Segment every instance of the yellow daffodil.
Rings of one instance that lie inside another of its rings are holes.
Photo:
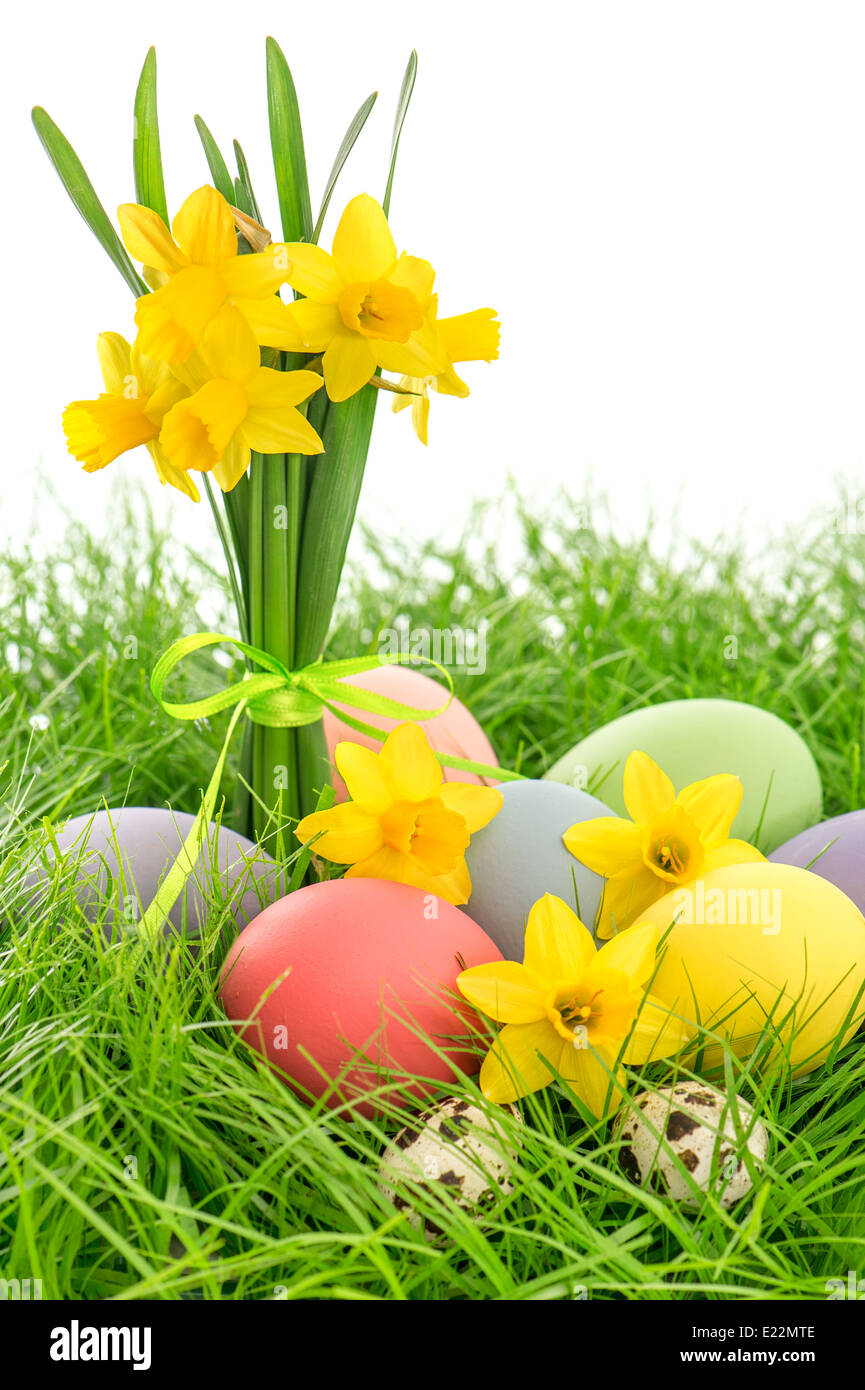
[[[722,773],[691,784],[676,795],[672,782],[645,752],[635,751],[627,759],[624,775],[624,800],[632,820],[615,817],[602,817],[574,825],[563,836],[565,845],[582,863],[607,879],[598,917],[598,935],[605,939],[627,927],[649,906],[677,886],[718,867],[763,859],[763,854],[745,841],[728,838],[744,792],[739,777]]]
[[[462,995],[485,1016],[505,1025],[483,1062],[479,1080],[484,1095],[493,1103],[506,1104],[547,1086],[557,1073],[598,1117],[617,1108],[626,1083],[622,1063],[639,1065],[673,1055],[686,1041],[685,1025],[644,988],[654,970],[658,931],[652,924],[634,929],[597,950],[591,934],[562,900],[548,893],[531,908],[526,928],[524,962],[503,961],[464,970],[456,980]]]
[[[432,751],[425,733],[410,721],[397,727],[386,739],[379,754],[349,741],[339,743],[335,750],[335,762],[352,800],[302,819],[296,833],[304,845],[317,836],[314,852],[332,862],[350,865],[345,877],[380,878],[413,885],[457,905],[467,902],[472,887],[464,855],[472,834],[486,826],[503,805],[499,790],[470,784],[444,783],[442,769]]]
[[[296,407],[321,386],[321,376],[311,371],[282,372],[260,366],[259,347],[243,313],[231,305],[219,312],[206,329],[200,346],[181,369],[191,392],[168,412],[161,428],[160,443],[167,459],[177,470],[211,472],[225,492],[234,488],[248,467],[252,449],[264,454],[298,453],[317,454],[323,451],[322,440]]]
[[[147,357],[116,332],[99,335],[97,349],[106,391],[96,399],[72,402],[63,413],[63,425],[69,452],[82,463],[86,472],[102,469],[121,454],[145,444],[162,483],[171,485],[198,502],[199,494],[193,481],[167,459],[157,440],[166,414],[186,393],[186,388],[173,376],[168,367]]]
[[[411,336],[407,345],[408,352],[425,359],[429,367],[428,373],[419,376],[408,373],[402,375],[399,385],[412,395],[397,395],[392,406],[395,413],[412,406],[412,422],[416,435],[423,444],[428,443],[429,391],[461,397],[469,396],[469,388],[454,371],[454,364],[470,361],[492,361],[498,357],[500,333],[500,325],[492,309],[481,309],[444,319],[437,319],[437,295],[432,295],[423,329]],[[388,370],[400,372],[405,364],[401,348],[388,346],[381,365]]]
[[[404,254],[399,256],[383,210],[371,196],[362,193],[348,203],[335,232],[331,254],[312,244],[290,243],[286,247],[291,263],[286,279],[304,298],[289,307],[298,329],[297,349],[323,354],[323,370],[328,396],[338,402],[355,394],[375,373],[387,344],[407,344],[412,333],[422,328],[433,285],[435,272],[428,262]],[[423,360],[408,352],[410,369],[423,376]]]
[[[162,287],[138,300],[135,317],[141,351],[170,364],[184,362],[202,337],[206,327],[228,302],[242,310],[258,342],[274,348],[291,347],[297,336],[288,308],[276,293],[287,280],[288,256],[284,244],[276,243],[259,252],[239,256],[234,218],[229,203],[213,188],[205,185],[187,198],[174,219],[171,233],[157,213],[138,204],[123,204],[117,211],[124,242],[131,256],[143,263],[148,279]]]

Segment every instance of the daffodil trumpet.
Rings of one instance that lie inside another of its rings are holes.
[[[411,404],[417,434],[426,443],[430,391],[465,397],[469,387],[455,374],[454,363],[495,359],[498,353],[498,324],[490,308],[440,319],[435,271],[429,260],[398,247],[388,220],[397,151],[415,80],[417,57],[412,53],[403,82],[382,202],[363,191],[350,198],[337,219],[330,252],[317,244],[337,181],[376,99],[372,94],[353,118],[331,173],[317,219],[313,219],[300,119],[293,80],[279,45],[267,39],[268,112],[281,224],[281,235],[271,233],[253,192],[246,158],[236,144],[237,176],[233,178],[207,126],[195,118],[212,181],[198,184],[169,217],[157,116],[155,52],[148,52],[136,93],[133,150],[136,198],[119,205],[115,229],[73,150],[43,109],[34,109],[34,124],[50,159],[78,209],[135,296],[134,334],[103,333],[97,346],[104,390],[81,390],[62,417],[68,448],[87,473],[99,472],[144,446],[160,482],[196,503],[204,492],[213,510],[235,601],[241,640],[291,674],[311,668],[322,656],[358,501],[379,391],[391,392],[397,408]],[[282,832],[316,807],[331,774],[320,718],[303,721],[247,721],[235,823],[248,833]],[[447,807],[423,823],[451,824]]]

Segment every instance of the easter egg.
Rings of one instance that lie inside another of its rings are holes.
[[[663,703],[632,711],[586,736],[545,774],[551,780],[577,786],[589,786],[619,815],[628,815],[623,796],[623,771],[629,753],[639,749],[649,755],[671,779],[677,791],[689,784],[718,773],[736,774],[743,783],[743,800],[730,835],[745,840],[767,852],[819,819],[822,803],[821,781],[814,759],[802,738],[778,717],[747,703],[721,699],[687,699]]]
[[[525,924],[531,907],[548,891],[574,909],[591,932],[603,889],[603,879],[580,863],[564,846],[562,836],[574,823],[613,814],[605,805],[582,790],[556,783],[537,780],[510,781],[501,785],[502,807],[488,825],[473,834],[466,858],[473,887],[465,911],[489,934],[506,959],[523,960]]]
[[[699,1208],[702,1194],[712,1191],[725,1209],[731,1207],[752,1189],[752,1180],[743,1153],[746,1147],[758,1169],[768,1152],[769,1137],[765,1125],[756,1117],[751,1106],[740,1097],[735,1098],[741,1138],[737,1134],[735,1115],[725,1094],[703,1083],[683,1082],[656,1092],[646,1091],[635,1096],[617,1115],[613,1129],[614,1138],[620,1141],[617,1158],[620,1169],[636,1186],[646,1187],[689,1208]]]
[[[416,1196],[408,1182],[433,1195],[444,1193],[462,1210],[476,1219],[512,1190],[511,1173],[518,1154],[499,1120],[464,1099],[452,1096],[432,1107],[401,1130],[383,1152],[379,1168],[377,1187],[397,1209],[403,1211],[412,1226],[430,1236],[438,1233],[436,1222],[418,1211]],[[503,1107],[518,1121],[520,1113],[512,1106]]]
[[[435,751],[493,766],[499,765],[492,746],[475,718],[455,696],[445,712],[419,724]],[[434,709],[444,704],[448,693],[445,687],[422,672],[409,667],[388,665],[346,678],[347,682],[424,710]],[[323,716],[324,729],[331,761],[337,743],[347,739],[379,752],[382,744],[354,730],[326,709]],[[346,707],[348,714],[388,732],[404,721]],[[444,767],[444,780],[491,785],[498,785],[491,779],[484,779],[474,774]],[[333,782],[337,802],[345,801],[348,796],[344,783],[334,767]]]
[[[674,923],[661,948],[660,962],[650,990],[680,1017],[725,1037],[739,1056],[750,1055],[770,1018],[779,1034],[766,1053],[774,1056],[785,1043],[795,1076],[820,1066],[841,1033],[846,1042],[862,1020],[865,1004],[855,998],[865,982],[865,918],[853,902],[834,885],[805,869],[775,863],[757,862],[727,866],[707,873],[703,879],[681,886],[648,908],[635,924],[654,923],[662,934]],[[703,1061],[710,1070],[719,1065],[723,1049],[704,1040]]]
[[[58,849],[75,867],[76,895],[84,913],[93,920],[101,918],[108,936],[115,930],[133,931],[143,912],[147,910],[166,874],[176,860],[195,821],[194,815],[165,808],[122,807],[73,818],[55,835]],[[183,931],[190,941],[201,936],[209,923],[226,910],[239,928],[244,926],[281,892],[279,865],[252,842],[229,829],[211,824],[196,864],[169,915],[165,936]],[[40,868],[30,877],[29,886],[38,888],[46,871]],[[54,860],[53,846],[46,849],[49,864]],[[112,899],[111,909],[103,908],[106,895]]]
[[[414,887],[377,878],[334,879],[301,888],[265,909],[236,939],[223,965],[220,993],[224,1008],[240,1034],[301,1089],[317,1097],[326,1095],[329,1107],[364,1096],[387,1078],[402,1082],[417,1075],[450,1083],[455,1077],[453,1065],[470,1074],[478,1070],[479,1058],[468,1047],[473,1014],[460,1003],[455,981],[462,968],[502,959],[495,945],[471,919],[449,903]],[[362,1100],[356,1107],[361,1114],[374,1114],[375,1105]]]
[[[774,862],[788,864],[811,870],[838,887],[854,902],[861,911],[865,912],[865,810],[856,810],[838,816],[805,830],[772,852],[769,858]]]

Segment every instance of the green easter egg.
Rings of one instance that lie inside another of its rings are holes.
[[[677,792],[688,784],[719,773],[736,774],[743,782],[744,797],[731,834],[755,844],[766,854],[821,818],[822,792],[818,769],[804,739],[778,717],[751,704],[722,699],[692,699],[666,702],[630,712],[586,736],[545,774],[550,780],[588,789],[619,815],[628,815],[622,792],[624,766],[630,752],[640,749],[656,761],[672,780]]]

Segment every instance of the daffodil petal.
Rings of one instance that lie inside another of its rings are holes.
[[[675,791],[672,781],[648,755],[638,750],[631,753],[626,762],[624,773],[623,794],[626,807],[633,820],[639,824],[649,821],[656,815],[668,810],[675,802]]]
[[[460,861],[451,873],[444,875],[430,875],[409,855],[385,845],[366,859],[353,865],[346,873],[346,877],[365,877],[380,878],[413,886],[430,895],[436,896],[457,906],[463,905],[468,899],[471,887],[465,860]]]
[[[686,1045],[695,1028],[674,1015],[663,1001],[651,995],[646,995],[623,1056],[623,1061],[629,1065],[641,1066],[651,1061],[664,1059],[673,1055]]]
[[[320,812],[315,812],[302,819],[295,833],[304,845],[321,833],[313,848],[315,854],[333,862],[352,865],[368,860],[383,847],[379,820],[350,801]]]
[[[729,774],[719,774],[689,785],[678,794],[677,801],[693,820],[705,844],[710,845],[726,840],[741,805],[743,794],[743,786],[739,777]]]
[[[131,347],[127,340],[117,333],[105,332],[99,335],[97,342],[97,352],[106,392],[115,395],[123,395],[130,385],[130,380],[134,375],[131,364]]]
[[[471,784],[450,782],[441,784],[436,793],[448,809],[454,811],[465,819],[468,831],[472,834],[486,826],[501,809],[503,802],[502,793],[497,789]]]
[[[560,1050],[561,1043],[550,1022],[544,1021],[522,1025],[510,1024],[502,1029],[484,1060],[479,1077],[479,1086],[485,1097],[496,1105],[510,1103],[543,1088],[553,1080],[553,1074],[545,1058],[554,1064]]]
[[[635,869],[641,863],[641,834],[638,826],[627,820],[616,817],[600,817],[575,824],[563,836],[564,845],[585,866],[605,877],[609,877],[633,865]]]
[[[704,859],[704,871],[742,863],[757,862],[764,862],[765,856],[747,841],[732,839],[706,851]]]
[[[581,977],[587,964],[595,957],[596,949],[591,934],[575,914],[560,898],[547,893],[532,906],[526,925],[524,965],[534,974],[547,981],[576,981]]]
[[[379,754],[385,776],[394,789],[395,799],[419,802],[439,793],[443,780],[442,768],[434,756],[426,735],[416,723],[407,721],[396,728],[389,734]]]
[[[351,741],[346,740],[337,744],[334,753],[337,768],[346,785],[350,799],[372,814],[382,814],[397,799],[385,772],[380,756],[372,750]]]
[[[187,258],[175,243],[168,228],[159,215],[151,209],[137,204],[123,204],[118,209],[118,220],[123,240],[127,250],[133,259],[170,275],[177,273],[188,264]]]
[[[255,451],[263,454],[300,453],[306,455],[317,455],[323,452],[323,442],[308,420],[295,409],[290,407],[274,408],[250,407],[241,428],[242,437]]]
[[[339,402],[347,399],[358,392],[371,378],[377,365],[376,356],[368,340],[359,334],[346,331],[339,333],[332,339],[323,356],[322,363],[327,392],[332,401]]]
[[[273,409],[299,405],[306,400],[323,385],[322,377],[313,371],[301,370],[284,372],[268,368],[259,368],[244,385],[250,406]]]
[[[137,300],[135,321],[139,331],[138,344],[140,351],[149,357],[171,363],[185,361],[202,337],[207,326],[226,302],[226,290],[221,277],[214,270],[191,265],[178,272],[159,290]]]
[[[383,276],[397,260],[397,250],[383,210],[373,197],[361,193],[349,202],[341,217],[334,236],[332,252],[346,283],[371,282]]]
[[[240,298],[234,300],[235,307],[242,313],[260,346],[287,352],[304,352],[306,348],[293,312],[293,306],[286,304],[276,295],[261,300]]]
[[[500,325],[496,317],[496,310],[483,308],[460,315],[438,320],[438,331],[442,342],[452,362],[476,361],[480,360],[489,362],[499,357]]]
[[[344,325],[336,304],[324,303],[311,299],[302,299],[287,307],[293,318],[303,350],[316,353],[324,351],[329,345],[333,338],[344,331]]]
[[[286,277],[287,282],[300,294],[315,301],[326,304],[335,304],[346,285],[332,256],[316,245],[304,243],[288,243],[285,248],[290,262]]]
[[[600,949],[597,962],[605,968],[622,972],[634,986],[642,986],[654,970],[659,932],[655,924],[644,924],[618,932]]]
[[[626,1077],[621,1067],[612,1073],[592,1049],[566,1043],[561,1044],[556,1066],[560,1075],[594,1115],[599,1118],[612,1114],[618,1109],[626,1087]]]
[[[604,888],[598,916],[598,937],[605,939],[622,932],[653,903],[666,894],[670,885],[641,865],[608,879]]]
[[[160,481],[163,485],[168,484],[192,499],[196,503],[200,501],[199,490],[189,473],[174,467],[167,459],[156,441],[151,441],[146,446],[153,462]]]
[[[204,185],[187,198],[173,220],[172,229],[174,239],[189,261],[198,266],[216,267],[237,256],[237,238],[233,215],[227,202],[212,186]],[[159,265],[151,259],[149,263]]]
[[[469,968],[457,976],[457,984],[464,997],[483,1014],[497,1022],[523,1024],[538,1021],[546,1017],[544,1002],[544,979],[517,962],[506,960]]]
[[[250,326],[242,313],[235,306],[227,305],[208,323],[200,347],[200,353],[212,376],[244,382],[259,370],[260,356],[258,345]]]
[[[426,306],[432,294],[435,277],[435,271],[428,261],[402,253],[390,271],[388,278],[391,282],[412,292],[423,308]]]
[[[223,492],[231,492],[245,474],[250,464],[251,453],[249,445],[244,442],[242,438],[236,435],[229,443],[218,462],[214,466],[211,473]]]
[[[220,268],[230,295],[236,299],[263,299],[269,296],[275,296],[280,287],[286,283],[291,262],[286,247],[276,242],[260,252],[236,256]]]

